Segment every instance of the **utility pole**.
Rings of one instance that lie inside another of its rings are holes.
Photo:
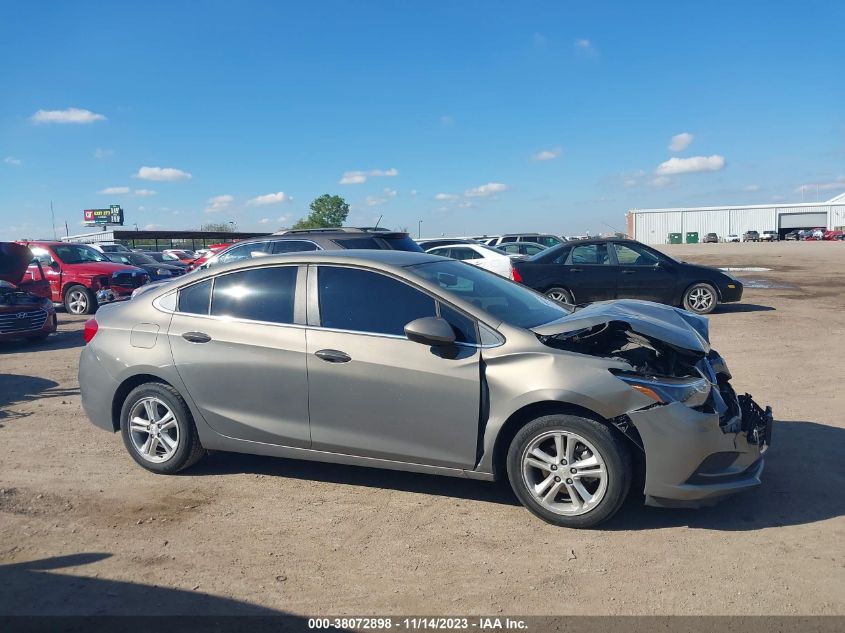
[[[55,223],[55,217],[53,207],[53,203],[51,199],[50,203],[51,215],[51,222],[53,234],[54,241],[58,239],[57,238]]]
[[[421,225],[422,221],[420,218],[418,221],[418,239],[421,238]]]

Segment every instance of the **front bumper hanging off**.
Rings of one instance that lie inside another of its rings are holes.
[[[759,486],[764,465],[764,454],[771,443],[773,420],[771,407],[761,408],[749,394],[737,397],[739,418],[721,426],[718,414],[696,410],[677,402],[628,413],[639,434],[646,454],[646,478],[644,490],[647,505],[666,507],[696,507],[711,505],[724,496]]]

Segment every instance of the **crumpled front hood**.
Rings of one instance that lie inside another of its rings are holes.
[[[0,279],[16,286],[21,282],[33,257],[32,253],[27,246],[11,242],[0,242]]]
[[[607,323],[618,322],[624,323],[634,332],[652,339],[660,340],[677,349],[706,354],[710,352],[708,320],[705,318],[680,309],[652,302],[628,299],[594,303],[554,322],[533,328],[532,331],[541,336],[551,336],[579,332]]]

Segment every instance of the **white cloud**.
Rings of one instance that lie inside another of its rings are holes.
[[[4,158],[4,163],[16,166],[20,166],[22,164],[22,160],[12,156],[8,156]]]
[[[670,178],[666,176],[658,176],[645,183],[648,186],[658,188],[662,188],[668,186],[672,182]]]
[[[411,196],[416,196],[418,193],[419,192],[415,189],[411,189],[409,193],[410,193]]]
[[[376,206],[381,205],[387,202],[387,198],[375,196],[366,196],[365,202],[367,206]]]
[[[110,149],[101,148],[97,148],[94,153],[94,157],[98,159],[102,159],[110,157],[114,155],[114,151]]]
[[[144,230],[157,230],[163,228],[164,225],[160,224],[151,223],[144,226]]]
[[[270,219],[268,218],[263,218],[259,220],[259,224],[268,224],[270,221]]]
[[[57,123],[58,124],[89,124],[97,121],[106,120],[104,115],[95,113],[87,109],[71,108],[63,110],[39,110],[29,119],[35,124]]]
[[[439,193],[434,196],[434,200],[455,200],[459,198],[459,196],[454,194],[444,193]]]
[[[388,198],[392,198],[397,196],[397,191],[394,189],[388,188],[384,188],[384,193]]]
[[[207,202],[208,206],[203,210],[207,213],[211,213],[226,210],[234,200],[234,196],[227,194],[210,197]]]
[[[742,188],[743,191],[748,192],[756,192],[760,190],[761,188],[760,186],[755,184],[751,184],[746,186]]]
[[[845,175],[836,178],[830,181],[803,184],[795,189],[796,192],[801,192],[803,188],[804,193],[817,190],[821,191],[840,190],[845,188]]]
[[[672,136],[668,149],[673,152],[679,152],[684,150],[694,141],[694,135],[688,132],[684,132],[676,135]]]
[[[169,167],[147,166],[142,166],[133,177],[147,180],[160,181],[175,181],[191,179],[192,174],[183,170]]]
[[[719,171],[725,166],[726,162],[723,156],[719,155],[713,155],[708,157],[702,156],[697,156],[686,158],[673,157],[658,166],[655,173],[659,175],[668,175],[709,171]]]
[[[441,125],[445,126],[449,126],[453,124],[454,122],[454,117],[451,115],[442,115],[439,120]]]
[[[489,183],[467,190],[463,193],[465,197],[485,197],[506,191],[508,187],[502,183]]]
[[[471,208],[476,206],[476,204],[470,201],[463,201],[455,205],[459,208]]]
[[[277,192],[258,196],[247,201],[247,206],[261,206],[286,202],[290,201],[292,198],[283,192]]]
[[[108,187],[101,190],[96,193],[104,195],[117,195],[128,194],[130,190],[129,187],[121,186],[115,187]]]
[[[538,152],[532,156],[533,160],[538,161],[545,161],[552,160],[560,156],[561,152],[562,151],[560,147],[544,150]]]
[[[290,214],[285,214],[283,215],[278,217],[276,221],[283,224],[287,222],[291,219],[292,215]]]
[[[581,38],[574,41],[574,45],[576,50],[579,54],[588,55],[592,56],[597,52],[591,40],[585,38]]]
[[[135,189],[133,192],[134,195],[140,197],[147,197],[156,195],[156,191],[148,189]]]
[[[366,182],[369,177],[393,177],[398,175],[398,170],[394,168],[390,168],[385,170],[376,169],[367,171],[348,171],[344,173],[339,181],[339,184],[362,184]]]

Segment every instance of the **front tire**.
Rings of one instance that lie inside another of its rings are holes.
[[[560,287],[555,287],[548,289],[545,293],[546,297],[559,302],[571,305],[574,305],[574,299],[571,292],[568,289]]]
[[[714,287],[708,283],[700,282],[689,287],[684,294],[682,304],[685,309],[696,314],[703,315],[709,314],[715,309],[718,304],[718,295]]]
[[[63,303],[68,314],[83,315],[93,314],[97,308],[97,302],[93,292],[87,288],[81,285],[72,285],[66,290]]]
[[[512,440],[507,457],[508,478],[516,496],[527,509],[540,518],[557,526],[575,528],[593,527],[607,520],[617,512],[624,502],[631,484],[632,471],[630,454],[622,439],[607,426],[597,421],[579,416],[556,414],[541,417],[525,425]]]
[[[132,458],[145,469],[158,474],[172,474],[192,466],[205,454],[188,407],[181,395],[171,386],[159,383],[146,383],[134,389],[127,397],[122,406],[120,419],[123,441]]]

